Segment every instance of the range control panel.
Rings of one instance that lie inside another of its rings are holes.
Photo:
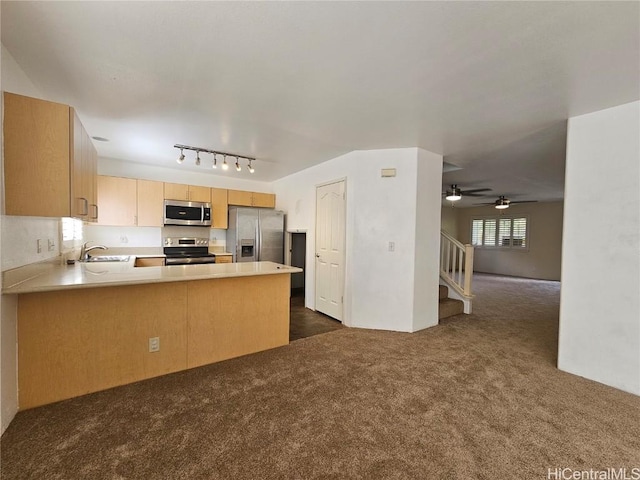
[[[198,238],[176,237],[165,237],[164,240],[164,246],[169,247],[209,247],[209,238]]]

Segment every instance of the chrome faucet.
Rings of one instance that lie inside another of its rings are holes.
[[[81,248],[79,260],[81,262],[87,262],[89,259],[89,252],[95,249],[98,249],[107,250],[106,246],[99,245],[93,246],[87,248],[87,245],[91,242],[85,242],[82,246]]]

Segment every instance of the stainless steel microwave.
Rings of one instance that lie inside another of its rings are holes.
[[[164,225],[200,226],[210,227],[212,223],[211,214],[211,207],[210,203],[196,202],[176,200],[164,200]]]

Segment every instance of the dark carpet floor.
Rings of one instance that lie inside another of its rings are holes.
[[[289,346],[98,393],[19,413],[1,439],[2,479],[110,478],[125,479],[545,479],[549,468],[597,469],[640,466],[640,397],[556,370],[559,283],[479,275],[475,280],[476,298],[473,315],[452,317],[433,328],[414,334],[359,330],[346,328],[292,342]]]

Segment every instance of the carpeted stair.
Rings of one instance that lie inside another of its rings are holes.
[[[463,301],[451,298],[448,298],[448,287],[440,284],[439,289],[439,311],[438,316],[439,320],[456,315],[464,313],[464,306]]]

